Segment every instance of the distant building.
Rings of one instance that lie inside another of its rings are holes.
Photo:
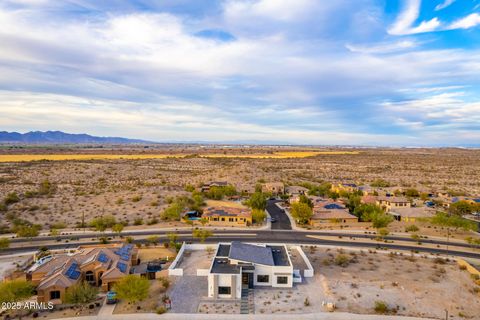
[[[365,195],[360,199],[361,203],[366,204],[376,204],[377,202],[377,196],[369,195]]]
[[[319,224],[326,223],[336,222],[345,223],[358,222],[358,218],[348,212],[350,211],[341,203],[325,199],[318,198],[313,201],[314,206],[313,209],[313,214],[310,220],[310,224],[315,226]]]
[[[252,224],[252,214],[251,210],[246,208],[225,207],[211,207],[204,209],[203,218],[207,219],[210,224],[214,225],[233,226],[237,226],[242,225],[247,226]]]
[[[266,183],[262,185],[262,192],[267,193],[271,193],[275,195],[285,194],[285,188],[283,183],[281,182],[272,182],[270,183]]]
[[[390,196],[390,197],[383,196],[377,198],[376,204],[380,206],[385,212],[389,212],[393,210],[393,209],[404,208],[408,208],[412,207],[410,202],[407,198],[403,197]]]
[[[213,182],[212,182],[205,184],[202,186],[200,191],[203,192],[207,192],[209,191],[211,187],[226,187],[228,184],[228,182],[224,181],[215,181]]]
[[[65,297],[66,290],[71,286],[81,281],[85,281],[94,286],[100,287],[102,291],[109,291],[115,283],[130,272],[131,267],[137,263],[137,248],[131,244],[99,247],[80,247],[73,255],[62,255],[54,257],[51,260],[45,259],[43,264],[36,264],[31,267],[28,273],[27,278],[31,280],[33,285],[37,286],[37,298],[38,302],[46,302],[51,301],[55,303],[60,303]]]
[[[208,297],[216,299],[241,299],[243,290],[257,286],[263,286],[289,288],[293,287],[293,266],[287,249],[285,245],[270,245],[248,244],[240,242],[234,242],[230,243],[220,243],[217,248],[216,253],[211,265],[208,276]]]
[[[435,215],[436,210],[428,207],[409,207],[407,208],[395,208],[389,211],[389,214],[393,216],[397,221],[410,222],[415,222],[419,218],[429,218]]]
[[[352,183],[340,183],[338,184],[332,184],[331,189],[332,192],[336,192],[339,193],[343,191],[346,192],[353,192],[358,190],[358,186],[356,184]]]
[[[289,202],[292,203],[298,202],[300,200],[300,196],[309,194],[308,193],[308,189],[304,187],[298,186],[290,186],[285,188],[285,192],[288,196],[289,194]]]

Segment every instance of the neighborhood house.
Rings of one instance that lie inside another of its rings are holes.
[[[313,201],[314,206],[313,209],[313,214],[310,220],[310,224],[314,226],[321,223],[336,222],[346,223],[359,221],[357,217],[349,213],[349,211],[343,204],[325,199],[318,198]]]
[[[272,182],[270,183],[266,183],[262,185],[262,192],[266,193],[270,193],[275,195],[284,194],[285,190],[284,185],[282,182]]]
[[[289,254],[285,245],[272,245],[250,244],[239,242],[232,242],[230,243],[220,243],[217,248],[216,253],[211,265],[208,276],[208,297],[218,299],[226,298],[231,299],[240,299],[247,291],[255,286],[286,287],[293,287],[293,266]]]
[[[209,224],[216,225],[235,226],[242,225],[247,226],[252,224],[252,213],[250,209],[237,208],[233,207],[209,207],[204,210],[202,217],[208,220]]]
[[[378,205],[386,212],[390,212],[392,209],[403,208],[409,208],[411,207],[411,203],[404,197],[399,197],[393,196],[389,197],[385,196],[386,197],[378,197],[376,203]]]
[[[65,297],[66,290],[71,286],[81,281],[85,281],[94,286],[99,287],[105,292],[111,289],[113,284],[129,273],[132,266],[137,265],[137,248],[131,244],[121,245],[117,245],[109,247],[79,247],[74,254],[56,256],[49,259],[44,259],[32,266],[27,273],[27,279],[31,280],[33,285],[37,286],[38,302],[49,302],[60,303]]]

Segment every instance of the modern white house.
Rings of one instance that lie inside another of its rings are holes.
[[[293,287],[293,266],[286,246],[281,244],[277,245],[259,244],[250,244],[239,242],[233,242],[229,243],[219,243],[208,274],[208,297],[213,298],[221,298],[240,299],[242,294],[242,289],[252,288],[256,286],[287,287]]]

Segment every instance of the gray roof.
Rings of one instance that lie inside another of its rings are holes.
[[[273,266],[275,263],[272,252],[272,248],[242,243],[237,241],[233,241],[231,245],[229,256],[228,258],[253,263]]]
[[[229,260],[226,258],[215,258],[210,273],[236,274],[240,273],[240,267],[239,265],[231,264]]]
[[[217,257],[228,257],[229,255],[230,249],[230,245],[224,244],[219,244],[219,247],[217,253]]]
[[[287,253],[284,246],[280,245],[278,246],[267,246],[267,248],[270,248],[272,252],[274,262],[276,266],[289,266],[290,264]]]

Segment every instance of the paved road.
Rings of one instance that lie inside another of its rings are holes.
[[[386,248],[396,250],[416,251],[433,254],[447,254],[464,257],[480,259],[480,253],[461,251],[461,249],[452,247],[448,251],[444,249],[392,243],[374,242],[363,242],[360,240],[353,240],[349,242],[337,240],[337,236],[332,236],[332,239],[319,239],[308,237],[306,235],[313,235],[326,237],[329,233],[309,233],[301,231],[275,230],[261,230],[255,231],[215,231],[213,236],[207,239],[206,242],[211,243],[222,241],[250,241],[272,243],[290,243],[310,245],[326,245],[363,248]],[[38,245],[27,244],[19,249],[19,247],[4,249],[3,252],[7,254],[9,253],[31,251],[38,249]],[[76,248],[80,243],[70,242],[68,243],[57,243],[44,246],[52,249]],[[198,242],[198,239],[192,237],[191,233],[179,233],[179,241]],[[81,242],[82,245],[98,243],[98,241]],[[133,242],[144,243],[145,239],[138,239]],[[460,247],[468,246],[468,244],[459,243]],[[118,242],[122,240],[117,238],[113,240]],[[410,238],[401,238],[403,242]],[[344,234],[342,240],[348,238]],[[357,235],[352,236],[356,238],[361,238]],[[436,241],[432,240],[433,244]],[[442,243],[445,241],[438,241]]]
[[[271,229],[274,230],[292,230],[292,228],[290,220],[286,213],[277,206],[276,203],[280,201],[277,200],[268,200],[267,203],[266,209],[272,218],[276,219],[276,222],[271,223]]]

